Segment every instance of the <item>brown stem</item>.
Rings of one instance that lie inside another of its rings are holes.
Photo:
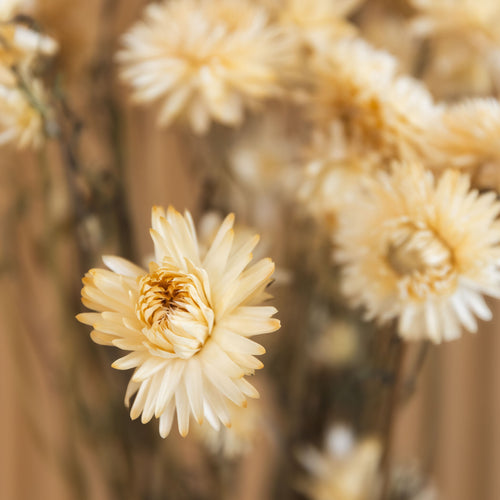
[[[418,378],[423,368],[425,361],[430,350],[431,344],[429,341],[423,341],[419,348],[416,358],[411,368],[407,377],[406,377],[402,387],[402,402],[406,402],[412,397],[416,390]]]
[[[407,346],[399,337],[394,330],[390,340],[390,356],[389,360],[392,368],[393,377],[387,402],[382,411],[383,418],[382,425],[382,438],[384,450],[381,463],[382,479],[382,488],[380,500],[388,500],[390,491],[390,479],[392,460],[392,451],[397,411],[401,400],[401,395],[403,384],[403,374],[404,360]]]

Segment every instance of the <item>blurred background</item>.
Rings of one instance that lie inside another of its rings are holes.
[[[101,267],[98,257],[78,244],[79,233],[94,239],[102,253],[120,254],[142,263],[152,249],[149,233],[151,205],[174,205],[178,210],[189,209],[197,221],[201,211],[203,190],[190,167],[190,153],[178,133],[156,128],[155,111],[130,105],[127,92],[117,80],[113,59],[119,35],[139,17],[144,0],[70,2],[43,0],[37,12],[37,19],[61,44],[58,62],[65,70],[65,89],[78,123],[66,113],[67,134],[78,133],[78,154],[101,187],[96,212],[73,231],[73,197],[95,196],[80,186],[78,174],[71,183],[75,191],[68,190],[67,152],[57,144],[49,144],[44,159],[39,154],[4,148],[0,156],[0,237],[2,252],[0,266],[0,498],[21,500],[50,498],[56,499],[160,498],[163,487],[176,488],[166,482],[175,469],[171,455],[164,457],[167,444],[185,467],[186,481],[203,484],[211,472],[196,466],[197,452],[175,432],[165,441],[157,437],[155,424],[131,422],[122,401],[127,375],[107,368],[117,354],[94,348],[87,329],[71,318],[84,307],[78,304],[83,265]],[[480,333],[429,350],[419,377],[415,396],[398,411],[393,442],[394,460],[416,466],[432,479],[442,500],[497,500],[500,496],[500,368],[499,303],[489,302],[497,320],[482,325]],[[274,457],[283,452],[273,440],[249,454],[236,469],[232,499],[280,499],[270,488]],[[107,440],[107,426],[117,427],[123,438],[142,442],[130,457],[119,443]],[[284,328],[269,342],[275,350],[287,333],[287,307],[279,315]],[[116,387],[116,398],[110,402],[100,389],[103,384]],[[93,427],[92,438],[81,430],[80,419]],[[113,421],[103,408],[113,405]],[[97,408],[97,416],[86,412],[91,406]],[[262,359],[268,367],[269,354]],[[45,230],[49,220],[51,232]]]

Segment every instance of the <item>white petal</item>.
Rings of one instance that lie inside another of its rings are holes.
[[[175,392],[176,409],[178,425],[179,433],[184,437],[188,434],[189,428],[190,407],[186,392],[184,386],[178,386]]]
[[[150,357],[145,360],[143,364],[137,368],[132,377],[132,381],[141,382],[147,378],[151,377],[160,370],[164,368],[169,361],[161,358]]]
[[[184,382],[185,390],[188,396],[192,412],[196,420],[200,425],[203,421],[203,380],[199,361],[196,359],[192,359],[188,361],[184,376]]]
[[[142,351],[134,351],[115,361],[111,366],[116,369],[121,370],[126,370],[137,367],[147,360],[149,356],[148,352]]]
[[[151,383],[151,379],[147,379],[146,381],[142,382],[140,387],[138,391],[131,409],[130,412],[131,419],[133,420],[137,419],[143,410]]]
[[[133,278],[136,278],[145,274],[147,274],[145,270],[127,260],[120,257],[114,256],[110,256],[106,255],[102,257],[102,258],[105,265],[110,269],[116,273]]]
[[[175,410],[175,400],[172,398],[166,406],[163,413],[161,414],[160,419],[159,431],[162,438],[167,437],[170,432],[173,421]]]
[[[168,363],[165,368],[164,372],[162,374],[162,381],[157,395],[155,412],[155,416],[158,417],[162,414],[172,398],[174,393],[178,386],[185,367],[185,361],[176,360]]]

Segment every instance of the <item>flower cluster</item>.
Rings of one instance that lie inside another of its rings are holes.
[[[0,12],[0,144],[15,143],[19,148],[39,146],[43,140],[44,132],[44,117],[47,113],[47,100],[42,82],[36,75],[35,67],[41,57],[53,56],[58,48],[57,44],[53,39],[34,30],[17,21],[12,17],[24,6],[22,1],[2,2]]]

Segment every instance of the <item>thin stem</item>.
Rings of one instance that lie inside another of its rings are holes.
[[[417,386],[417,381],[425,363],[427,356],[430,351],[431,343],[428,341],[423,341],[419,348],[419,350],[413,365],[409,371],[409,373],[404,382],[402,388],[402,395],[403,403],[407,401],[412,397],[416,390]]]
[[[404,360],[407,346],[394,331],[391,338],[391,364],[393,367],[393,374],[394,378],[388,398],[388,402],[386,407],[383,412],[384,418],[382,430],[383,449],[384,449],[381,465],[382,473],[382,490],[380,500],[387,500],[390,490],[390,480],[392,461],[392,450],[393,446],[395,425],[397,412],[401,398],[401,394],[403,383],[403,374]]]

